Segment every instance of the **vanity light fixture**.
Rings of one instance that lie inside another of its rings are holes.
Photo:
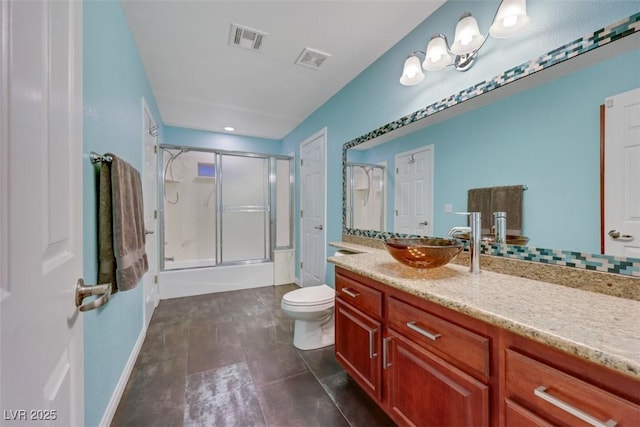
[[[466,71],[472,67],[480,50],[486,41],[489,35],[496,38],[506,38],[520,33],[530,21],[526,11],[526,0],[502,0],[497,10],[487,36],[481,34],[476,20],[470,13],[466,12],[460,18],[456,26],[453,44],[449,47],[446,36],[440,33],[431,37],[425,52],[421,51],[415,51],[410,54],[405,61],[400,83],[408,86],[417,84],[424,80],[424,74],[421,70],[430,71],[436,71],[452,65],[459,71]],[[424,60],[421,65],[418,54],[424,55]]]

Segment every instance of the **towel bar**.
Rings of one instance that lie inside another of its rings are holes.
[[[91,152],[89,157],[92,164],[94,164],[100,162],[110,162],[114,159],[112,157],[108,155],[104,156],[94,152]]]
[[[75,303],[79,310],[83,312],[95,309],[107,303],[110,299],[112,286],[111,283],[91,286],[85,286],[84,281],[81,277],[77,282],[76,286]],[[82,305],[82,301],[87,297],[93,295],[101,295],[100,297],[86,304]]]

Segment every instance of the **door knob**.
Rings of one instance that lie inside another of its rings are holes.
[[[425,221],[418,223],[418,225],[427,226],[428,226],[428,222],[426,219]]]
[[[619,241],[632,241],[634,236],[626,234],[621,234],[619,231],[615,230],[609,230],[608,235],[613,239]]]
[[[317,226],[314,226],[315,229],[319,230],[323,230],[323,225],[321,224]]]

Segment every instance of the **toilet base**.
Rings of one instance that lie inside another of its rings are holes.
[[[334,344],[335,335],[334,332],[334,317],[332,312],[329,320],[327,319],[313,321],[301,320],[295,320],[294,331],[293,346],[301,350],[311,350],[326,347]]]

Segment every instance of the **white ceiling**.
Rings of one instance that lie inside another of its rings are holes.
[[[224,126],[234,126],[236,134],[276,139],[282,139],[320,106],[436,10],[446,0],[375,0],[324,0],[254,1],[182,0],[158,1],[122,0],[123,8],[156,98],[163,122],[167,125],[222,132]],[[230,46],[228,42],[231,22],[268,33],[260,53]],[[318,70],[296,65],[295,61],[306,46],[332,55]]]

